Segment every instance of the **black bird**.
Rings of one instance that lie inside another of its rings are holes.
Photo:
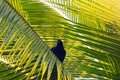
[[[63,43],[61,40],[58,40],[57,43],[57,45],[50,50],[55,54],[55,55],[61,62],[62,63],[63,62],[66,55],[66,52],[64,48]]]

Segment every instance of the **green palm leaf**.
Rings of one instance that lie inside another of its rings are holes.
[[[0,38],[1,42],[0,41],[1,58],[1,62],[11,67],[6,69],[1,63],[1,74],[3,74],[0,79],[25,79],[32,78],[33,80],[40,77],[43,78],[48,70],[47,79],[50,79],[50,75],[55,64],[57,65],[58,79],[60,79],[66,80],[66,75],[68,76],[69,80],[72,78],[72,80],[76,77],[92,77],[97,78],[101,80],[115,79],[119,79],[120,69],[119,60],[120,62],[120,53],[119,46],[120,48],[119,25],[119,1],[117,2],[113,0],[108,1],[104,0],[99,0],[95,1],[91,0],[48,0],[20,0],[17,4],[14,0],[9,0],[10,4],[18,11],[11,11],[13,8],[9,10],[5,4],[1,3],[0,14],[5,16],[1,16],[1,24],[0,28],[1,32]],[[61,65],[59,61],[50,53],[49,47],[52,47],[57,39],[63,39],[65,45],[64,45],[67,52],[67,55],[63,64]],[[21,16],[16,14],[19,12],[25,19],[21,18]],[[20,17],[14,16],[13,13],[15,14]],[[6,77],[11,74],[13,76]],[[42,41],[45,40],[46,44]],[[66,74],[65,70],[68,72]],[[64,72],[65,73],[61,73],[61,71]],[[14,73],[16,70],[16,74]],[[29,23],[31,26],[30,28]],[[65,78],[63,79],[62,76]],[[6,12],[6,14],[3,13]],[[8,14],[11,13],[12,12],[12,14]]]
[[[0,78],[5,80],[12,79],[18,80],[16,79],[37,79],[39,76],[39,79],[43,79],[44,74],[45,75],[47,75],[47,80],[49,80],[51,74],[53,69],[53,66],[56,65],[58,69],[60,64],[61,66],[61,64],[58,59],[56,59],[54,55],[53,55],[48,47],[43,41],[30,26],[26,21],[6,0],[1,0],[0,3],[0,20],[1,18],[0,25],[0,41],[1,39],[0,46],[0,57],[1,66],[3,66],[0,72],[1,72],[1,74],[5,73],[5,74],[0,76]],[[59,77],[61,77],[61,71],[59,71],[58,76]],[[48,68],[48,76],[46,72],[46,74],[45,73]],[[2,64],[5,64],[9,67],[6,67]],[[9,76],[10,75],[12,76]]]

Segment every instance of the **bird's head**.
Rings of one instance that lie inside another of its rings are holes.
[[[57,42],[57,46],[63,46],[63,44],[62,40],[59,39]]]

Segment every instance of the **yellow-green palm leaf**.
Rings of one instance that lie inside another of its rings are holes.
[[[11,0],[5,1],[7,0],[1,0],[0,3],[0,42],[1,61],[0,70],[1,74],[0,78],[5,80],[12,79],[10,80],[27,79],[42,79],[47,74],[46,78],[49,79],[55,64],[57,66],[58,76],[58,80],[66,80],[68,77],[68,80],[72,79],[72,80],[76,77],[91,78],[89,77],[97,78],[101,80],[105,80],[111,79],[115,80],[120,79],[119,74],[120,76],[120,63],[119,65],[120,57],[120,34],[119,23],[120,19],[119,12],[120,12],[119,5],[120,4],[119,0],[113,1],[115,0],[106,1],[108,0]],[[50,49],[55,43],[59,39],[63,39],[65,50],[66,48],[67,55],[63,64],[61,64],[57,58],[51,53]],[[48,71],[46,74],[46,70]]]

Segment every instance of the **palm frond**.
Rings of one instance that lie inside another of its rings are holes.
[[[119,63],[120,56],[119,45],[120,47],[119,27],[119,23],[117,23],[118,18],[119,19],[116,15],[118,15],[116,11],[115,13],[114,10],[109,10],[104,4],[103,6],[104,3],[94,1],[96,2],[85,1],[83,0],[79,2],[80,1],[74,0],[75,1],[69,0],[42,0],[42,2],[46,4],[51,8],[53,9],[53,10],[48,9],[42,5],[42,3],[36,0],[36,2],[32,2],[31,4],[38,4],[38,6],[43,6],[41,7],[35,7],[33,10],[33,7],[29,7],[32,5],[25,4],[23,6],[27,5],[27,9],[25,8],[26,12],[27,10],[30,17],[28,18],[33,22],[35,18],[34,14],[31,14],[30,10],[31,10],[36,13],[40,10],[41,10],[36,16],[37,18],[36,23],[32,23],[32,25],[39,25],[36,30],[34,26],[32,26],[35,31],[42,36],[42,38],[46,41],[48,45],[51,45],[51,41],[53,41],[59,38],[62,38],[65,42],[65,47],[67,51],[67,57],[64,64],[67,71],[71,73],[73,78],[76,77],[96,77],[100,79],[112,79],[114,74],[118,73],[117,72],[118,68],[116,69],[115,65],[119,66],[118,61]],[[59,16],[57,19],[56,12],[60,14],[64,17],[61,19]],[[39,24],[37,21],[41,21],[44,17],[44,21]],[[56,22],[58,27],[60,28],[53,27],[56,26],[57,25],[53,22]],[[116,6],[112,9],[117,9]],[[117,5],[120,3],[113,3]],[[106,4],[110,6],[110,3]],[[51,11],[55,10],[55,12],[51,12]],[[103,14],[99,14],[103,12],[105,13]],[[113,16],[114,18],[115,16],[114,21],[113,20]],[[55,31],[54,33],[49,33],[52,32]],[[51,15],[49,11],[52,13]],[[48,27],[48,26],[52,26],[52,27]],[[51,16],[54,15],[55,17]],[[50,17],[51,17],[53,19],[49,18]],[[67,18],[65,19],[63,19],[63,18]],[[54,37],[54,38],[51,37],[55,36]],[[73,67],[76,66],[76,68]],[[110,16],[105,16],[108,15]],[[43,33],[46,32],[45,34]]]
[[[25,0],[27,1],[21,0],[22,11],[23,10],[28,13],[27,14],[29,19],[30,26],[31,24],[32,27],[32,31],[31,28],[25,28],[25,30],[23,26],[24,31],[21,30],[20,37],[17,41],[12,44],[13,45],[15,44],[14,48],[8,50],[8,47],[4,47],[3,41],[9,46],[11,42],[15,39],[13,33],[17,33],[16,29],[10,33],[7,29],[14,29],[7,26],[5,27],[1,27],[2,34],[0,35],[1,39],[1,54],[8,54],[14,56],[10,58],[12,59],[6,58],[4,59],[8,59],[8,64],[10,60],[14,63],[16,60],[15,64],[18,64],[16,70],[19,74],[15,75],[11,72],[12,73],[8,72],[14,69],[5,70],[9,73],[4,75],[5,78],[8,74],[12,74],[15,76],[10,79],[19,79],[17,78],[25,79],[24,75],[21,75],[21,71],[25,74],[29,73],[27,78],[33,77],[31,78],[36,79],[36,75],[37,73],[37,78],[42,77],[40,78],[44,78],[44,73],[45,75],[47,70],[48,71],[48,75],[47,79],[49,79],[52,70],[51,70],[54,66],[55,62],[56,60],[56,63],[58,72],[59,72],[63,71],[64,73],[62,74],[65,80],[66,80],[66,74],[69,73],[68,77],[72,78],[73,79],[76,77],[93,77],[97,78],[101,80],[115,79],[119,79],[119,77],[117,77],[120,73],[120,63],[119,65],[120,57],[120,52],[119,48],[120,46],[119,25],[120,27],[119,20],[119,0],[118,2],[113,0],[108,1],[106,0],[79,0],[81,1],[75,0]],[[46,44],[42,43],[37,43],[40,42],[45,41],[49,47],[53,46],[54,42],[60,38],[63,40],[65,45],[64,45],[67,52],[67,56],[64,63],[64,68],[61,68],[61,64],[59,62],[56,58],[51,58],[54,56],[50,54],[49,48],[44,45]],[[35,34],[40,36],[43,39],[36,42],[37,38],[32,32],[33,29],[37,34]],[[3,21],[1,25],[5,25],[4,23],[10,22],[6,19],[8,18],[3,18],[3,20],[1,19]],[[5,10],[2,6],[0,9],[3,13]],[[58,74],[58,79],[62,79],[60,74]],[[0,71],[4,73],[5,68]],[[6,49],[7,53],[3,53]],[[13,50],[16,54],[13,55]],[[21,25],[25,22],[23,22],[19,24]],[[6,35],[5,34],[4,36],[5,32],[7,32]],[[20,45],[21,46],[17,47],[16,46]],[[66,70],[67,72],[68,73],[64,72]],[[15,60],[14,59],[13,57],[15,57]],[[42,63],[39,65],[37,64]],[[19,13],[19,8],[18,11]],[[28,34],[26,33],[29,32]],[[37,53],[35,54],[32,53]]]
[[[28,17],[29,19],[27,12],[24,11],[21,4],[21,0],[8,0],[6,1],[10,1],[9,2],[19,13],[19,15],[20,13],[22,17],[23,16],[26,21],[29,22],[29,21]]]
[[[36,78],[42,79],[45,74],[46,75],[45,73],[48,68],[48,76],[47,80],[49,80],[51,74],[53,69],[53,66],[57,64],[57,68],[61,64],[58,59],[54,56],[48,46],[43,41],[36,33],[26,21],[9,3],[5,0],[1,0],[0,3],[0,41],[1,39],[0,46],[0,61],[1,69],[0,71],[2,75],[3,73],[5,74],[0,76],[0,79],[10,80],[15,79],[13,80],[24,79],[38,79]],[[58,76],[60,77],[62,74],[61,70],[60,72],[59,70]],[[6,68],[1,66],[5,66],[6,64]],[[59,78],[58,80],[60,80]]]

